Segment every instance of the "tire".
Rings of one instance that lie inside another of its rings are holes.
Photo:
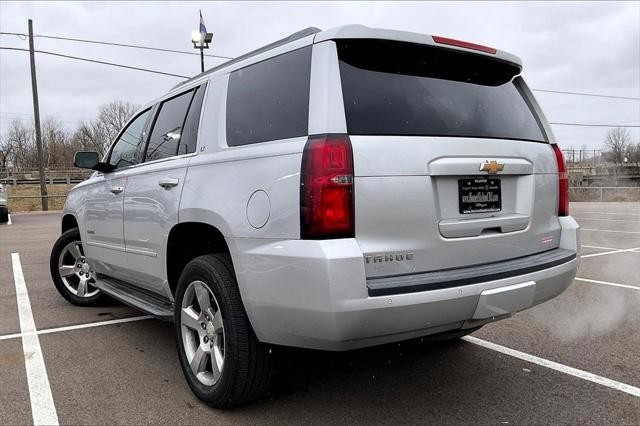
[[[8,208],[4,207],[0,207],[0,223],[7,223],[8,221]]]
[[[52,279],[57,290],[66,300],[75,305],[82,306],[93,306],[99,303],[103,298],[103,294],[92,284],[95,284],[95,275],[86,262],[83,251],[81,238],[78,228],[72,228],[61,235],[53,246],[50,257],[50,271]]]
[[[180,363],[187,382],[196,396],[209,405],[219,408],[241,405],[259,398],[266,392],[272,376],[273,364],[269,349],[259,342],[252,329],[243,306],[231,261],[228,255],[212,254],[198,257],[187,264],[180,276],[175,299],[175,333]],[[202,309],[200,305],[206,295],[210,309]]]

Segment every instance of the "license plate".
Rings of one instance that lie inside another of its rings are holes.
[[[468,178],[458,180],[459,196],[459,213],[464,214],[487,212],[497,212],[501,210],[501,181],[497,178]]]

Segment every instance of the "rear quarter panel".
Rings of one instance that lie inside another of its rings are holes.
[[[299,178],[302,153],[307,137],[302,137],[229,148],[226,143],[226,100],[228,75],[215,77],[211,80],[201,123],[198,154],[190,160],[183,189],[179,214],[179,222],[195,221],[211,224],[220,230],[227,240],[235,238],[261,238],[290,239],[299,238]],[[268,195],[267,220],[263,227],[253,227],[246,216],[250,196],[259,190],[264,191]]]

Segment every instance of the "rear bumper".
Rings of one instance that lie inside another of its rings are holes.
[[[448,270],[416,274],[367,279],[368,296],[379,296],[410,293],[462,286],[524,275],[562,265],[576,258],[578,254],[572,250],[559,248],[532,255],[505,261]]]
[[[572,282],[579,264],[578,224],[570,217],[559,218],[562,228],[559,257],[541,268],[507,276],[485,277],[479,282],[455,283],[438,288],[398,294],[370,295],[364,269],[363,255],[354,239],[318,241],[296,240],[281,241],[241,239],[231,241],[234,263],[245,308],[256,334],[261,341],[274,344],[329,350],[346,350],[403,340],[456,329],[473,327],[502,318],[550,299],[562,293]]]

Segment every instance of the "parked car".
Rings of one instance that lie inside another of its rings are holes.
[[[8,217],[9,213],[8,209],[7,190],[6,186],[0,183],[0,223],[4,223],[8,222]]]
[[[106,294],[161,319],[174,322],[179,359],[188,384],[199,398],[216,407],[240,404],[261,397],[272,375],[272,347],[279,345],[335,351],[355,349],[424,336],[455,338],[555,297],[571,284],[579,263],[578,225],[569,214],[567,175],[564,160],[545,117],[523,78],[520,58],[492,48],[440,37],[355,26],[323,30],[307,29],[187,80],[143,108],[129,121],[101,160],[95,152],[77,152],[74,165],[95,170],[92,177],[69,191],[62,218],[62,233],[51,253],[51,277],[62,296],[75,305],[94,305]]]

